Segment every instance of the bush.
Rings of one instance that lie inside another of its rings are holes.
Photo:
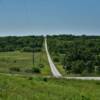
[[[53,60],[55,62],[59,62],[59,57],[54,57]]]
[[[40,73],[41,71],[39,67],[33,67],[32,70],[32,72],[36,73]]]
[[[72,63],[72,72],[77,74],[81,74],[84,70],[85,69],[84,62],[80,60],[77,61],[73,62]]]
[[[44,82],[47,82],[48,80],[45,76],[43,79]]]
[[[28,73],[40,73],[41,72],[40,67],[34,67],[31,69],[25,69],[25,72]]]
[[[15,72],[20,72],[20,68],[14,67],[12,67],[9,69],[12,73],[12,71]]]

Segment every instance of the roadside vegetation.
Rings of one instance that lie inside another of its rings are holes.
[[[68,75],[81,76],[79,75],[84,76],[99,76],[100,74],[100,37],[98,36],[84,36],[86,35],[80,36],[64,35],[60,35],[58,36],[48,36],[48,41],[49,51],[52,56],[53,60],[58,67],[58,69],[62,69],[61,72],[66,74]]]
[[[98,81],[91,81],[73,80],[59,79],[38,77],[30,77],[14,76],[0,75],[0,99],[3,100],[99,100],[100,98],[100,82]]]

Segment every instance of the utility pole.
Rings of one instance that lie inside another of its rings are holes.
[[[32,51],[33,55],[33,68],[35,64],[34,63],[34,44],[33,47],[33,53]]]

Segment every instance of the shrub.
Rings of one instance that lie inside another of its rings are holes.
[[[36,73],[40,73],[41,71],[39,67],[33,67],[32,70],[32,72]]]
[[[53,58],[54,62],[59,62],[59,57],[55,57]]]
[[[48,81],[46,77],[44,77],[43,80],[45,82],[47,82]]]
[[[12,67],[9,69],[12,73],[12,71],[16,72],[20,72],[20,68],[14,67]]]
[[[85,69],[84,64],[85,63],[81,60],[77,60],[79,61],[72,62],[72,72],[77,74],[81,74],[84,70]]]

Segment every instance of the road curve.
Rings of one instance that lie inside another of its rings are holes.
[[[45,48],[47,55],[48,60],[51,70],[51,71],[53,75],[53,76],[57,78],[62,77],[62,76],[59,71],[58,71],[51,58],[48,50],[47,42],[47,38],[45,36],[44,40],[45,38]]]

